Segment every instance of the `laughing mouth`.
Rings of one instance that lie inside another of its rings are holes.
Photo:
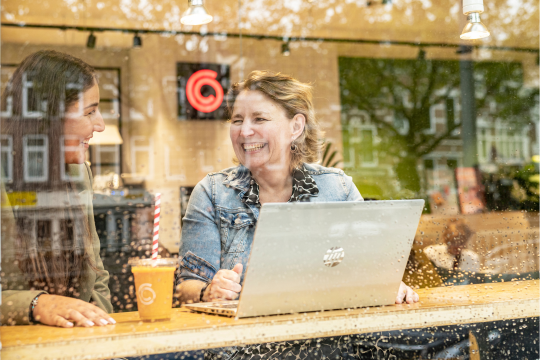
[[[245,152],[254,152],[259,150],[265,147],[267,145],[264,143],[255,143],[253,144],[243,144],[243,148]]]

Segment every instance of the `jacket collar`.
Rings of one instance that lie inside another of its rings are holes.
[[[223,182],[224,185],[232,187],[244,192],[248,189],[250,185],[251,175],[250,170],[243,166],[244,165],[240,165],[233,169],[226,178]]]
[[[310,175],[310,169],[304,164],[298,169],[294,171],[293,178],[293,188],[292,201],[298,201],[305,197],[314,196],[318,196],[319,190],[314,180]],[[251,180],[251,171],[242,165],[240,165],[232,170],[223,182],[224,185],[235,188],[240,191],[239,197],[240,195],[241,199],[252,185]]]

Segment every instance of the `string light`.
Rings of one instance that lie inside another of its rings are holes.
[[[281,52],[283,56],[290,56],[290,52],[289,43],[287,42],[283,42],[281,48]]]
[[[93,34],[93,32],[91,32],[88,37],[86,46],[91,49],[95,48],[96,41],[96,37]]]
[[[138,33],[135,33],[133,40],[133,47],[136,48],[142,47],[142,40]]]
[[[462,51],[463,46],[469,46],[473,49],[479,49],[516,52],[521,53],[528,53],[536,55],[539,53],[538,47],[497,46],[498,45],[481,44],[467,45],[455,43],[444,43],[411,41],[389,40],[379,40],[356,38],[343,38],[307,37],[304,36],[300,37],[289,37],[286,41],[291,42],[313,42],[359,44],[371,44],[383,46],[408,46],[418,48],[442,48],[455,49],[458,51]],[[230,32],[218,32],[206,31],[204,34],[199,31],[172,30],[158,29],[123,28],[107,27],[73,26],[69,25],[16,23],[2,22],[0,27],[13,27],[19,29],[23,28],[42,29],[56,29],[64,31],[71,30],[85,32],[105,32],[137,34],[136,33],[154,34],[177,35],[182,34],[191,36],[212,37],[239,38],[241,34]],[[250,39],[263,40],[273,40],[281,42],[285,40],[284,36],[243,33],[241,37]]]

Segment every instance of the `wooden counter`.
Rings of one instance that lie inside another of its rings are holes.
[[[536,317],[540,316],[539,293],[539,280],[529,281],[423,289],[418,291],[422,302],[411,305],[401,305],[289,315],[252,318],[239,320],[213,315],[196,314],[182,309],[174,310],[172,321],[149,323],[139,322],[137,312],[112,315],[119,322],[114,326],[66,329],[44,326],[30,326],[0,327],[2,347],[1,353],[2,359],[97,359],[171,352],[266,342],[331,336],[446,325],[455,325],[517,318]]]

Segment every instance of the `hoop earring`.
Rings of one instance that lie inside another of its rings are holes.
[[[296,144],[292,143],[294,144],[291,144],[290,148],[293,153],[297,152],[298,148]]]

